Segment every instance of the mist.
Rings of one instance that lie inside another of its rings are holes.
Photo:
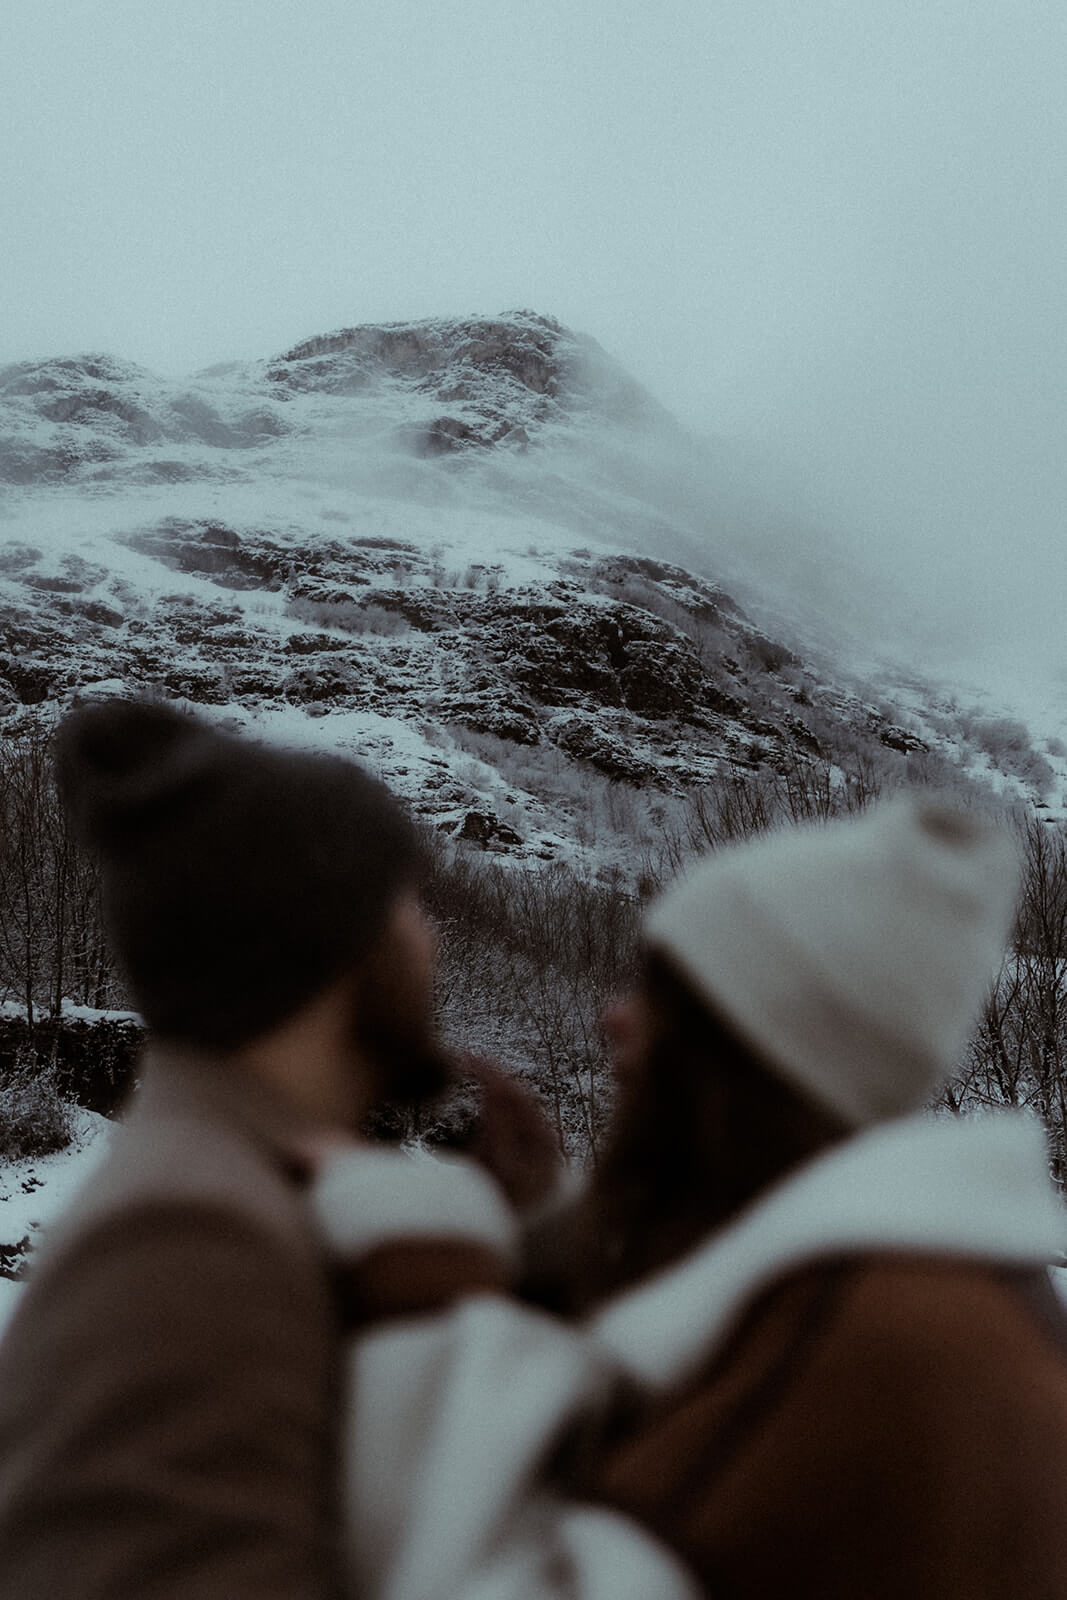
[[[961,0],[857,6],[842,0],[665,0],[663,5],[472,0],[426,8],[415,0],[311,0],[297,11],[284,0],[152,9],[127,1],[60,0],[11,12],[0,69],[4,271],[0,279],[0,361],[105,349],[167,374],[272,354],[304,336],[359,322],[533,307],[595,337],[673,413],[689,439],[653,429],[618,458],[604,440],[557,469],[591,494],[604,474],[658,517],[664,542],[715,570],[855,636],[934,665],[1052,680],[1067,669],[1060,617],[1064,581],[1067,174],[1067,15],[1048,0]]]
[[[283,448],[284,483],[272,480],[266,499],[274,511],[296,484],[306,514],[344,522],[367,514],[396,532],[432,541],[434,524],[451,539],[463,527],[484,529],[484,560],[543,543],[565,553],[585,545],[625,550],[701,573],[726,589],[757,621],[797,643],[831,648],[853,665],[874,668],[881,657],[900,663],[903,637],[913,641],[918,626],[905,585],[864,565],[816,507],[806,505],[792,474],[735,440],[703,438],[683,426],[611,361],[592,349],[562,402],[566,420],[533,425],[531,447],[472,448],[455,454],[427,454],[423,442],[426,422],[436,415],[433,400],[419,400],[388,384],[317,407],[311,432],[287,439]]]

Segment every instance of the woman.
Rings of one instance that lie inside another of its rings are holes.
[[[699,864],[651,909],[644,982],[609,1024],[623,1087],[615,1138],[581,1209],[571,1287],[587,1336],[630,1376],[643,1402],[602,1446],[583,1486],[600,1503],[633,1516],[690,1564],[707,1595],[932,1600],[1030,1600],[1067,1594],[1067,1343],[1045,1265],[1062,1258],[1067,1222],[1049,1183],[1041,1131],[1010,1112],[974,1120],[916,1115],[953,1069],[1008,931],[1016,878],[1011,850],[975,818],[917,802],[897,802],[856,819],[790,831],[720,852]]]

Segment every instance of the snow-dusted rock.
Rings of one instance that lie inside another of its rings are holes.
[[[0,371],[0,479],[9,482],[0,529],[0,718],[55,712],[77,699],[151,688],[287,739],[349,747],[392,781],[431,824],[508,855],[539,860],[570,838],[575,853],[636,861],[655,841],[635,838],[635,812],[596,799],[613,786],[676,795],[725,771],[842,761],[858,750],[905,771],[911,761],[968,764],[976,776],[996,773],[996,745],[962,733],[947,711],[928,716],[921,686],[873,695],[750,610],[713,571],[695,572],[674,557],[693,544],[695,517],[655,491],[648,453],[681,434],[661,408],[594,343],[545,317],[527,313],[353,328],[307,340],[271,361],[221,367],[177,383],[104,355],[21,364]],[[1002,782],[1026,793],[1027,764],[1015,749]]]

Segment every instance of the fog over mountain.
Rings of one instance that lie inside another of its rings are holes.
[[[0,368],[0,714],[13,730],[86,697],[153,691],[288,741],[350,749],[382,773],[439,833],[520,861],[563,861],[631,879],[666,870],[709,784],[765,782],[804,803],[914,781],[1062,815],[1067,784],[1067,747],[1019,720],[1001,698],[936,680],[918,653],[883,652],[909,600],[877,592],[811,516],[726,443],[697,441],[596,341],[534,311],[358,326],[310,337],[267,360],[221,365],[184,380],[162,377],[113,355],[68,356]]]
[[[10,8],[0,64],[4,221],[0,362],[106,349],[171,378],[234,356],[248,362],[326,328],[535,305],[592,334],[703,443],[692,449],[648,426],[622,462],[587,441],[589,475],[619,476],[722,558],[704,510],[717,503],[770,573],[826,620],[920,661],[937,662],[1053,701],[1063,663],[1065,334],[1067,13],[1043,0],[939,0],[935,5],[846,5],[837,0],[666,0],[659,6],[505,0],[428,7],[415,0],[262,1],[253,7],[188,0],[177,8],[62,1]]]

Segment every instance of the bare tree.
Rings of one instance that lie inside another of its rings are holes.
[[[1013,947],[989,993],[982,1018],[959,1073],[942,1096],[942,1103],[959,1110],[975,1106],[1012,1106],[1031,1110],[1042,1120],[1049,1135],[1052,1173],[1061,1186],[1067,1178],[1067,834],[1031,816],[1021,824],[1023,876]]]
[[[656,885],[676,874],[691,856],[757,835],[781,824],[820,821],[858,812],[881,794],[884,780],[867,757],[859,756],[847,771],[817,760],[807,760],[793,752],[776,766],[764,765],[750,771],[733,769],[718,776],[711,784],[687,792],[680,819],[664,831],[660,862],[650,865],[648,876]]]
[[[115,1002],[119,986],[103,934],[98,868],[74,840],[55,784],[51,725],[42,717],[30,717],[0,736],[0,993],[19,999],[31,1029],[38,1014],[58,1016],[67,997],[98,1007]]]

